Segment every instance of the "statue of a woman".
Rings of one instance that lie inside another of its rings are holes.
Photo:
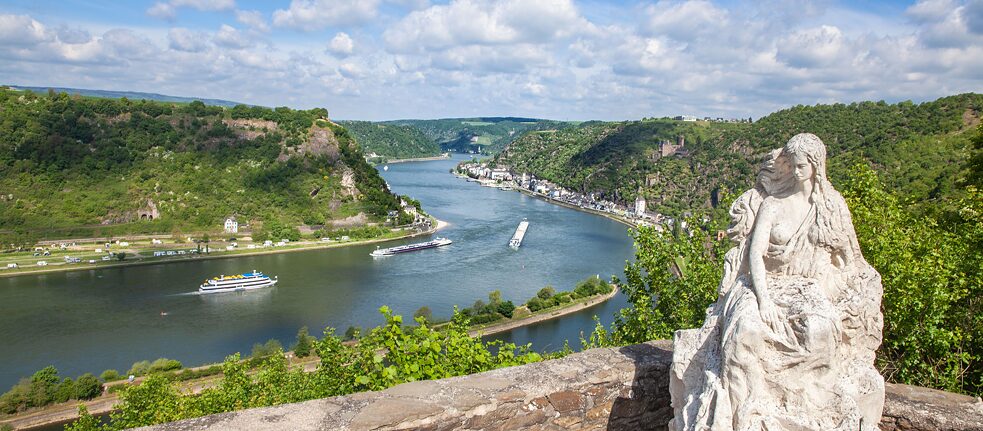
[[[797,134],[782,149],[772,152],[762,168],[756,187],[741,195],[731,207],[732,225],[728,232],[738,244],[725,255],[724,273],[717,302],[710,307],[702,329],[676,331],[670,387],[675,416],[669,427],[675,430],[875,430],[880,419],[884,394],[883,379],[873,366],[874,352],[881,341],[880,277],[862,257],[845,201],[826,179],[826,148],[815,134]]]

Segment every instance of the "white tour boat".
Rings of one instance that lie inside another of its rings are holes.
[[[370,253],[371,256],[376,257],[388,256],[396,254],[421,250],[439,247],[451,244],[453,242],[449,239],[437,237],[433,240],[425,242],[405,245],[383,249],[377,249]]]
[[[277,277],[272,278],[255,270],[253,272],[236,275],[215,277],[207,280],[199,286],[199,293],[213,293],[232,292],[250,290],[274,286],[278,281]]]

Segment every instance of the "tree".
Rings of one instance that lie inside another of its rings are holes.
[[[490,305],[495,305],[499,304],[502,300],[502,294],[500,290],[493,290],[495,291],[490,292],[488,296]]]
[[[100,378],[105,382],[110,382],[118,380],[122,378],[117,370],[113,369],[108,369],[101,373]]]
[[[251,359],[259,359],[264,358],[278,354],[282,354],[283,350],[282,344],[277,339],[269,339],[265,344],[255,343],[252,348]]]
[[[512,301],[505,301],[503,302],[499,302],[496,307],[496,311],[503,316],[507,318],[512,318],[515,308],[515,306]]]
[[[548,300],[553,297],[556,293],[555,289],[552,286],[548,285],[537,292],[537,297],[543,300]]]
[[[360,338],[362,334],[362,329],[358,326],[349,326],[345,331],[343,340],[345,341],[354,340]]]
[[[94,398],[102,393],[103,386],[99,379],[90,373],[86,373],[79,377],[78,378],[75,383],[75,392],[73,398],[81,400],[86,400]]]
[[[425,306],[422,306],[413,314],[414,320],[418,318],[423,318],[425,322],[432,322],[432,313],[429,307]]]
[[[627,297],[630,305],[617,314],[613,327],[612,339],[619,344],[639,343],[650,340],[670,338],[675,330],[698,327],[703,323],[706,308],[714,301],[722,272],[722,256],[730,245],[729,241],[715,239],[717,228],[712,224],[702,227],[694,216],[687,223],[692,236],[683,232],[671,233],[644,226],[633,232],[636,246],[636,260],[625,265],[625,283],[615,280]]]
[[[126,256],[126,253],[121,251],[115,254],[115,256],[118,261],[122,261],[125,260]]]
[[[57,385],[53,399],[53,403],[60,403],[68,401],[70,399],[74,398],[76,390],[74,381],[70,377],[66,377],[62,382]]]
[[[55,395],[55,391],[60,382],[57,369],[50,365],[35,373],[32,377],[30,389],[29,400],[30,406],[39,407],[49,404],[53,401]]]
[[[305,326],[298,331],[295,344],[292,350],[296,357],[302,358],[310,355],[313,347],[314,338],[309,335],[308,328]]]

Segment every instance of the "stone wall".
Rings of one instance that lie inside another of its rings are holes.
[[[587,430],[665,430],[672,413],[669,405],[668,370],[671,359],[671,341],[657,341],[623,348],[593,349],[556,360],[442,380],[407,383],[386,390],[216,415],[145,428],[157,431],[197,430],[467,430]],[[976,398],[904,385],[888,385],[886,405],[881,429],[893,431],[924,430],[983,431],[983,402]]]

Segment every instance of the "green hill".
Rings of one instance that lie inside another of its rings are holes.
[[[227,100],[173,96],[151,93],[127,91],[118,91],[85,89],[62,87],[39,87],[9,86],[14,89],[30,91],[42,95],[48,94],[49,91],[60,93],[64,92],[70,95],[78,95],[90,97],[107,98],[127,98],[133,100],[146,100],[164,102],[189,103],[197,100],[209,106],[214,106],[233,107],[242,103]]]
[[[828,146],[830,177],[835,184],[842,179],[845,168],[858,161],[866,161],[877,169],[890,187],[911,199],[934,202],[948,198],[971,151],[970,136],[983,111],[983,94],[963,94],[920,104],[872,102],[794,107],[773,113],[753,123],[684,122],[665,119],[607,123],[593,122],[558,130],[528,132],[509,145],[495,160],[520,172],[528,172],[581,192],[595,192],[607,198],[624,203],[632,202],[640,189],[653,209],[668,214],[679,214],[689,209],[716,204],[721,191],[738,192],[750,186],[758,161],[768,150],[782,146],[795,133],[810,132],[819,136]],[[684,146],[676,148],[681,136]]]
[[[322,224],[353,216],[362,221],[381,221],[389,211],[398,209],[398,201],[375,170],[365,162],[362,152],[348,131],[328,120],[326,109],[294,110],[284,107],[273,109],[240,105],[230,109],[205,105],[198,101],[186,104],[90,98],[57,93],[46,96],[0,88],[0,234],[7,244],[43,237],[54,238],[220,230],[224,218],[231,215],[253,228],[269,223],[289,226]]]
[[[499,152],[515,139],[528,131],[566,127],[569,123],[528,118],[506,117],[482,117],[478,118],[466,118],[423,120],[401,120],[389,121],[382,123],[405,126],[411,126],[419,130],[425,136],[440,146],[441,151],[449,151],[486,154],[495,154]]]
[[[438,156],[441,152],[441,148],[431,139],[426,136],[418,129],[412,126],[369,122],[365,121],[342,121],[338,122],[354,135],[366,154],[375,153],[385,159],[399,159]]]

